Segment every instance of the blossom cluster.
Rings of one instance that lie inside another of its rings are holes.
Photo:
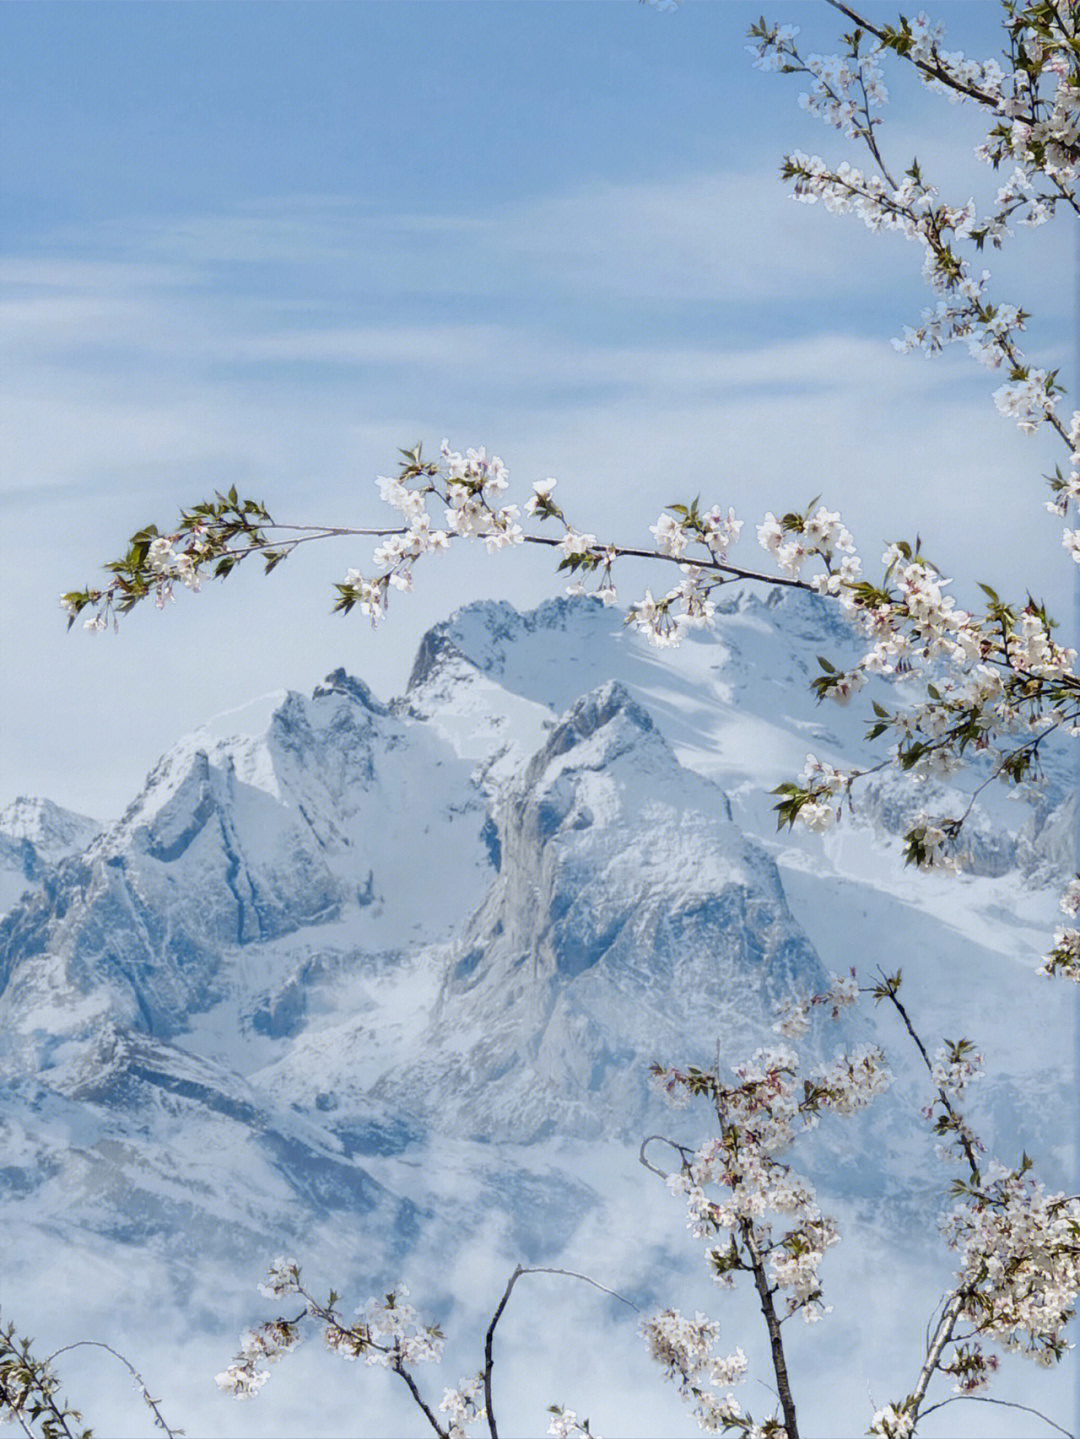
[[[867,1044],[800,1077],[798,1056],[788,1048],[759,1049],[748,1060],[733,1066],[737,1084],[723,1084],[713,1072],[653,1069],[669,1089],[707,1095],[714,1103],[721,1131],[693,1152],[683,1151],[681,1168],[666,1177],[670,1192],[685,1196],[690,1233],[707,1243],[709,1263],[717,1282],[730,1287],[737,1271],[766,1271],[773,1291],[785,1292],[788,1315],[798,1312],[810,1323],[825,1315],[818,1270],[826,1251],[839,1240],[835,1224],[819,1210],[812,1186],[780,1159],[799,1133],[814,1126],[822,1113],[850,1114],[870,1103],[890,1082],[881,1050]],[[832,1001],[847,1004],[850,986],[838,978]],[[791,1224],[775,1239],[772,1215],[790,1217]],[[712,1199],[707,1190],[715,1186],[722,1194]]]
[[[445,1341],[439,1326],[421,1324],[417,1311],[405,1301],[410,1290],[402,1283],[356,1309],[353,1323],[346,1323],[336,1308],[337,1296],[333,1292],[325,1305],[314,1299],[303,1284],[297,1260],[280,1256],[275,1260],[259,1290],[267,1298],[299,1297],[306,1305],[296,1319],[276,1318],[242,1334],[239,1351],[230,1365],[215,1377],[219,1388],[241,1400],[255,1397],[271,1376],[261,1364],[277,1362],[301,1340],[301,1321],[310,1318],[323,1322],[323,1340],[328,1349],[351,1362],[361,1357],[366,1364],[403,1372],[406,1365],[426,1361],[440,1362]],[[462,1392],[460,1406],[464,1414],[470,1401],[467,1390]],[[450,1439],[463,1439],[463,1428]]]
[[[793,513],[780,520],[768,512],[757,529],[758,540],[762,548],[771,554],[782,572],[792,579],[800,578],[805,563],[812,556],[818,556],[824,564],[826,577],[837,580],[834,588],[827,583],[812,583],[811,587],[821,592],[839,594],[841,585],[851,585],[861,576],[861,563],[855,553],[855,544],[850,532],[843,524],[839,514],[821,506],[812,514],[798,515]],[[841,554],[839,568],[834,568],[834,557]]]
[[[953,1098],[959,1098],[970,1084],[983,1078],[984,1057],[969,1040],[961,1039],[957,1041],[947,1041],[938,1048],[931,1069],[932,1081],[939,1090],[945,1091]]]
[[[716,605],[710,597],[716,581],[709,581],[699,566],[683,565],[684,579],[665,595],[658,599],[647,588],[643,598],[627,606],[626,623],[647,636],[654,645],[661,647],[678,645],[688,630],[711,625]]]
[[[467,1439],[468,1427],[488,1417],[483,1398],[484,1386],[482,1376],[477,1375],[467,1379],[461,1380],[457,1388],[447,1388],[438,1409],[448,1416],[448,1439]]]
[[[1070,926],[1056,929],[1053,948],[1045,958],[1040,972],[1050,975],[1059,972],[1067,973],[1072,978],[1080,980],[1080,930]],[[1080,875],[1069,882],[1060,900],[1061,910],[1068,916],[1072,917],[1080,913]]]
[[[908,1406],[888,1404],[875,1412],[871,1420],[868,1432],[871,1436],[879,1436],[879,1439],[908,1439],[915,1432],[915,1418]]]
[[[153,595],[157,608],[164,608],[174,597],[173,582],[178,582],[188,589],[197,592],[202,587],[198,566],[210,557],[210,551],[201,545],[203,529],[197,526],[182,536],[180,532],[169,535],[158,535],[148,538],[142,562],[149,590]],[[61,596],[61,607],[72,622],[86,606],[86,600],[77,591]],[[83,622],[88,631],[102,631],[108,627],[108,607],[99,607]],[[180,549],[176,548],[182,539],[187,541]]]
[[[1054,931],[1053,944],[1044,956],[1038,972],[1045,976],[1052,977],[1060,975],[1080,983],[1080,931],[1072,927],[1060,927]]]
[[[1077,523],[1076,527],[1066,527],[1063,532],[1062,543],[1073,560],[1080,565],[1080,409],[1072,413],[1067,436],[1069,451],[1069,471],[1066,476],[1058,468],[1050,479],[1050,485],[1054,498],[1046,503],[1047,509],[1052,513],[1063,518],[1071,518]]]
[[[265,1280],[257,1286],[258,1292],[267,1298],[283,1297],[300,1293],[301,1278],[298,1262],[292,1257],[279,1256],[272,1264]]]
[[[726,1356],[714,1356],[713,1349],[719,1335],[719,1325],[700,1312],[690,1319],[670,1307],[653,1315],[642,1322],[641,1331],[653,1358],[662,1366],[666,1378],[677,1386],[679,1393],[692,1407],[692,1412],[705,1433],[739,1429],[751,1439],[769,1435],[771,1439],[786,1439],[786,1431],[774,1421],[768,1421],[766,1427],[757,1424],[745,1414],[732,1394],[718,1395],[714,1389],[744,1381],[748,1363],[741,1347]]]
[[[991,273],[984,269],[977,278],[969,274],[957,281],[954,297],[941,299],[932,307],[923,310],[920,325],[915,327],[904,326],[903,337],[892,340],[893,348],[902,354],[918,350],[929,358],[949,344],[960,342],[965,344],[971,357],[984,368],[996,370],[1006,365],[1014,367],[1017,355],[1015,336],[1025,328],[1027,316],[1021,309],[1009,304],[993,304],[983,298]],[[1010,387],[1004,387],[999,393],[998,409],[1003,413],[1010,414],[1009,403],[1005,399]],[[1032,392],[1028,408],[1039,408],[1046,414],[1046,404],[1037,404]],[[1045,394],[1046,372],[1038,372]]]
[[[994,99],[995,123],[984,142],[975,149],[980,159],[996,168],[1011,160],[1030,183],[1038,175],[1050,181],[1050,189],[1030,202],[1042,212],[1033,222],[1039,223],[1053,214],[1058,202],[1072,200],[1074,182],[1080,177],[1080,61],[1075,44],[1078,28],[1075,6],[1028,6],[1018,10],[1012,24],[1016,64],[1011,74],[1003,76]],[[1044,79],[1054,86],[1050,98],[1041,92]]]
[[[590,1426],[588,1418],[581,1420],[576,1412],[559,1405],[553,1405],[548,1407],[551,1418],[547,1434],[555,1439],[602,1439]]]
[[[809,113],[842,132],[847,138],[854,139],[865,133],[869,123],[868,110],[881,108],[888,102],[888,95],[879,61],[882,47],[875,45],[862,54],[856,53],[846,56],[823,56],[812,54],[805,59],[806,70],[811,77],[810,90],[799,95],[799,105]]]
[[[401,1282],[381,1297],[370,1298],[355,1310],[355,1323],[343,1325],[331,1319],[326,1326],[323,1339],[328,1348],[350,1361],[361,1356],[366,1364],[389,1368],[420,1362],[441,1362],[444,1345],[443,1335],[437,1326],[423,1325],[415,1308],[405,1301],[409,1294],[408,1287]]]
[[[1031,776],[1045,735],[1056,728],[1080,735],[1080,678],[1076,671],[1076,650],[1054,641],[1050,616],[1032,600],[1019,613],[985,586],[989,602],[983,616],[959,607],[947,592],[950,580],[906,541],[888,545],[882,556],[883,580],[849,579],[836,569],[836,526],[819,540],[806,513],[768,517],[759,530],[760,542],[788,572],[815,558],[823,570],[813,588],[836,597],[838,606],[869,644],[856,663],[843,671],[821,658],[822,673],[812,683],[818,695],[843,704],[873,676],[903,682],[907,695],[923,685],[917,702],[891,712],[874,700],[870,740],[889,731],[897,738],[892,760],[917,778],[949,775],[966,763],[969,749],[991,761],[991,773],[1013,784]],[[837,798],[849,791],[860,770],[842,771],[810,754],[799,780],[777,787],[779,821],[823,831],[841,818]],[[907,858],[921,867],[953,868],[962,818],[919,815],[905,838]]]
[[[215,1378],[218,1387],[239,1400],[254,1398],[270,1377],[269,1371],[259,1365],[278,1362],[299,1343],[301,1336],[297,1322],[277,1319],[263,1324],[241,1336],[239,1352],[233,1362]]]
[[[683,579],[659,599],[648,588],[643,598],[627,606],[626,622],[659,646],[676,646],[690,629],[711,626],[716,606],[710,595],[722,581],[729,550],[737,543],[744,524],[731,509],[716,505],[703,513],[696,499],[689,505],[671,505],[673,513],[663,512],[650,529],[656,541],[656,554],[679,562]],[[612,549],[604,553],[609,587],[597,591],[604,600],[614,599],[616,593],[610,583],[611,563],[619,551]],[[579,585],[573,592],[584,592]]]
[[[851,37],[848,52],[843,56],[811,54],[803,58],[794,42],[800,30],[794,26],[769,26],[762,20],[750,28],[749,36],[756,42],[746,48],[754,57],[754,66],[761,70],[803,74],[810,78],[810,90],[799,95],[800,107],[852,139],[872,134],[871,109],[881,109],[889,100],[880,63],[883,48],[877,41],[862,51],[861,38]]]
[[[832,974],[830,986],[824,991],[779,1006],[779,1016],[774,1028],[789,1039],[797,1039],[803,1036],[809,1028],[811,1011],[818,1007],[828,1008],[834,1020],[839,1018],[840,1011],[856,1003],[858,999],[859,989],[856,973],[853,968],[847,975]]]
[[[509,472],[499,456],[488,456],[485,448],[456,452],[444,438],[440,452],[442,468],[424,462],[419,449],[404,452],[405,462],[399,477],[377,477],[381,498],[402,517],[403,528],[385,535],[373,552],[373,562],[381,573],[369,580],[357,569],[349,569],[339,589],[337,608],[347,610],[355,606],[376,625],[385,612],[390,588],[408,592],[413,587],[413,566],[420,557],[447,549],[452,537],[480,538],[489,552],[524,542],[518,506],[499,503],[509,484]],[[430,496],[443,502],[443,526],[437,526],[428,508]]]
[[[661,513],[656,523],[649,527],[656,540],[658,553],[679,559],[694,542],[702,544],[713,558],[725,559],[729,549],[739,538],[743,525],[730,507],[724,512],[718,505],[701,514],[696,504],[691,506],[672,506],[676,514]]]
[[[963,1395],[974,1395],[987,1388],[1000,1365],[999,1357],[994,1354],[986,1354],[977,1340],[956,1345],[948,1360],[939,1366],[940,1372],[955,1379],[954,1392]]]
[[[215,1377],[215,1381],[222,1390],[239,1400],[254,1398],[270,1377],[269,1371],[259,1365],[277,1362],[299,1342],[301,1336],[297,1322],[278,1318],[247,1331],[241,1336],[240,1347],[234,1361]],[[266,1280],[259,1284],[259,1292],[269,1299],[302,1294],[300,1270],[296,1260],[290,1257],[279,1256],[270,1267]]]
[[[947,1215],[942,1225],[949,1244],[961,1256],[958,1280],[962,1316],[972,1324],[974,1333],[990,1337],[1007,1349],[1027,1355],[1044,1366],[1057,1362],[1068,1349],[1063,1330],[1073,1316],[1080,1284],[1080,1197],[1048,1192],[1029,1174],[1030,1160],[1012,1170],[993,1160],[980,1183],[966,1187],[962,1198]]]

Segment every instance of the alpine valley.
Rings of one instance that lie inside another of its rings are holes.
[[[1036,976],[1065,877],[1076,868],[1077,781],[1058,757],[1026,804],[987,788],[971,814],[965,872],[947,879],[905,870],[899,838],[928,792],[888,774],[869,780],[843,822],[823,836],[777,833],[770,788],[800,771],[808,750],[837,763],[862,754],[863,705],[817,707],[809,687],[819,653],[842,661],[853,639],[814,598],[778,591],[731,600],[712,631],[658,653],[595,600],[554,600],[525,615],[500,602],[470,605],[425,635],[405,694],[383,702],[357,677],[337,669],[308,696],[285,691],[213,720],[166,752],[118,822],[103,827],[45,800],[16,800],[0,817],[0,1198],[2,1310],[44,1353],[85,1338],[107,1341],[136,1363],[173,1424],[210,1435],[424,1434],[427,1425],[394,1375],[344,1363],[311,1341],[281,1365],[255,1403],[238,1405],[214,1387],[245,1326],[278,1312],[254,1288],[276,1255],[296,1256],[309,1282],[354,1304],[402,1279],[449,1336],[443,1370],[418,1373],[430,1399],[480,1366],[483,1329],[517,1261],[584,1272],[640,1306],[706,1310],[751,1360],[743,1407],[770,1414],[767,1356],[751,1296],[716,1289],[685,1226],[685,1206],[637,1162],[642,1139],[658,1132],[693,1145],[710,1135],[708,1108],[675,1111],[648,1085],[650,1061],[730,1065],[771,1041],[778,1004],[827,985],[830,972],[904,969],[906,1004],[931,1050],[944,1038],[973,1038],[988,1062],[970,1116],[992,1152],[1013,1163],[1025,1148],[1049,1187],[1076,1189],[1076,1006],[1064,987]],[[902,1397],[917,1371],[925,1327],[953,1269],[935,1225],[953,1179],[919,1113],[931,1093],[916,1053],[891,1016],[865,1003],[798,1042],[811,1058],[868,1038],[888,1052],[894,1088],[860,1117],[823,1123],[791,1156],[845,1236],[822,1267],[829,1318],[791,1331],[792,1366],[806,1434],[863,1433],[876,1402]],[[499,1329],[496,1383],[504,1432],[542,1434],[551,1402],[573,1407],[605,1435],[696,1433],[681,1401],[648,1356],[629,1307],[573,1278],[547,1274],[522,1279]],[[152,1423],[125,1371],[99,1350],[77,1349],[57,1359],[69,1395],[102,1434],[143,1434]],[[1075,1359],[1051,1373],[1010,1359],[995,1392],[1067,1420],[1075,1411]],[[1027,1435],[1031,1417],[1003,1407],[931,1416],[926,1434]]]

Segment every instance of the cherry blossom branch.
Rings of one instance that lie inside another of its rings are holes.
[[[108,1344],[100,1341],[80,1340],[61,1347],[48,1356],[44,1362],[48,1364],[61,1354],[83,1347],[91,1347],[103,1350],[118,1360],[129,1372],[135,1381],[144,1402],[154,1415],[155,1425],[159,1428],[171,1439],[177,1439],[185,1431],[172,1429],[165,1419],[159,1407],[160,1401],[153,1399],[143,1377],[127,1357]]]
[[[491,1439],[499,1439],[493,1404],[492,1385],[492,1374],[494,1361],[493,1346],[495,1329],[505,1309],[517,1280],[525,1271],[524,1266],[518,1264],[510,1276],[503,1294],[496,1307],[485,1334],[484,1353],[484,1366],[482,1371],[487,1422]]]
[[[930,1382],[938,1368],[945,1348],[951,1339],[956,1325],[961,1315],[965,1296],[961,1290],[956,1290],[947,1301],[908,1402],[908,1407],[913,1427],[919,1416],[920,1408]]]
[[[935,1083],[937,1098],[924,1112],[931,1119],[935,1105],[942,1107],[934,1128],[939,1133],[954,1133],[954,1144],[969,1166],[970,1181],[954,1180],[952,1191],[957,1201],[942,1223],[950,1245],[963,1256],[957,1287],[945,1298],[913,1390],[899,1405],[890,1404],[875,1415],[870,1432],[894,1439],[913,1434],[934,1373],[954,1376],[965,1398],[985,1385],[999,1363],[995,1355],[984,1355],[979,1340],[983,1335],[1049,1364],[1058,1361],[1068,1348],[1062,1330],[1073,1314],[1080,1283],[1080,1205],[1075,1196],[1049,1195],[1027,1173],[1033,1166],[1027,1155],[1011,1170],[991,1160],[984,1180],[976,1154],[984,1149],[951,1100],[980,1075],[982,1058],[967,1039],[946,1043],[933,1061],[898,995],[901,973],[890,976],[879,969],[880,981],[870,991],[876,1002],[891,1002]],[[967,1335],[957,1335],[961,1319],[973,1325]],[[943,1353],[951,1342],[957,1346],[946,1363]]]
[[[897,541],[882,556],[886,577],[877,585],[864,578],[853,539],[837,515],[823,506],[766,518],[758,527],[759,543],[776,558],[780,574],[770,575],[728,557],[743,525],[730,509],[702,511],[698,501],[670,506],[651,527],[655,547],[606,544],[574,527],[552,497],[554,479],[535,483],[526,511],[540,521],[555,520],[562,537],[523,532],[517,505],[503,505],[497,496],[508,484],[506,466],[480,449],[459,455],[444,440],[440,463],[424,459],[419,445],[406,451],[398,477],[378,479],[383,497],[407,522],[370,531],[381,541],[372,557],[382,572],[370,579],[353,569],[336,586],[335,610],[347,613],[356,606],[376,624],[386,612],[390,589],[409,590],[415,562],[461,538],[481,539],[489,551],[530,542],[560,553],[559,570],[601,576],[597,597],[614,602],[613,565],[628,557],[678,567],[683,579],[659,599],[648,592],[628,608],[626,620],[658,644],[677,644],[688,628],[712,625],[717,587],[736,580],[779,585],[832,598],[873,643],[853,669],[840,671],[822,656],[814,692],[842,702],[872,675],[920,680],[928,695],[911,711],[891,714],[876,702],[868,740],[894,729],[899,744],[882,764],[844,774],[810,756],[803,778],[779,787],[778,823],[825,828],[840,816],[830,798],[851,792],[853,782],[891,763],[917,774],[948,773],[962,764],[968,746],[997,753],[993,774],[1018,783],[1035,762],[1046,732],[1069,725],[1080,680],[1072,671],[1075,653],[1050,639],[1052,620],[1031,600],[1020,614],[984,585],[990,601],[985,621],[957,608],[942,592],[949,581],[913,546]],[[163,536],[152,525],[134,535],[127,555],[109,566],[115,576],[106,589],[71,592],[62,598],[71,622],[88,605],[97,611],[86,627],[103,629],[114,609],[122,613],[152,595],[160,606],[171,597],[174,580],[197,589],[202,572],[223,580],[237,564],[257,553],[270,571],[299,543],[366,533],[357,527],[311,527],[283,538],[262,502],[240,498],[235,489],[182,513],[179,531]],[[921,815],[905,837],[905,858],[921,867],[951,864],[965,815],[934,821]],[[1044,973],[1080,978],[1080,932],[1067,931],[1045,958]],[[1023,722],[1045,733],[1010,747],[1003,738]],[[431,498],[445,505],[445,530],[434,529]],[[1080,453],[1080,411],[1069,432]],[[800,573],[809,560],[822,570],[807,581]],[[939,692],[934,681],[939,669],[952,664]],[[569,592],[587,593],[579,578]]]
[[[996,110],[997,97],[959,79],[938,63],[913,57],[896,47],[897,32],[890,27],[877,26],[840,0],[827,0],[828,4],[843,14],[861,28],[897,53],[930,79],[938,82],[976,102],[985,108]]]
[[[269,1372],[258,1365],[280,1361],[301,1339],[300,1325],[307,1318],[322,1322],[325,1346],[349,1359],[363,1358],[367,1364],[376,1364],[398,1375],[439,1439],[452,1439],[452,1428],[441,1424],[422,1394],[406,1364],[441,1359],[444,1337],[438,1325],[421,1325],[417,1311],[403,1301],[409,1292],[402,1283],[356,1311],[358,1322],[349,1325],[337,1309],[338,1296],[333,1290],[324,1304],[304,1286],[297,1261],[283,1257],[276,1260],[260,1290],[266,1297],[299,1296],[306,1305],[294,1319],[279,1318],[262,1324],[242,1336],[240,1351],[226,1370],[216,1376],[217,1386],[239,1400],[254,1398],[269,1378]],[[459,1391],[448,1391],[442,1408],[452,1403],[469,1404],[469,1396]]]
[[[788,1439],[799,1439],[797,1417],[786,1361],[780,1324],[773,1301],[774,1290],[769,1281],[753,1225],[748,1218],[742,1217],[739,1223],[740,1232],[745,1246],[751,1258],[751,1271],[769,1338],[771,1360]]]
[[[18,1336],[12,1323],[0,1328],[0,1424],[12,1419],[16,1420],[27,1439],[35,1439],[32,1423],[36,1420],[41,1422],[43,1435],[50,1439],[91,1439],[90,1430],[72,1431],[68,1419],[79,1421],[82,1415],[62,1401],[58,1404],[55,1397],[60,1384],[51,1367],[50,1357],[40,1361],[31,1353],[30,1340]]]
[[[714,1387],[743,1379],[747,1365],[741,1350],[719,1360],[711,1355],[719,1327],[700,1313],[692,1320],[670,1309],[652,1317],[643,1327],[651,1349],[706,1430],[739,1429],[750,1439],[798,1435],[797,1412],[783,1343],[782,1324],[798,1312],[809,1323],[826,1315],[818,1269],[826,1251],[839,1238],[834,1221],[820,1212],[812,1187],[779,1158],[800,1130],[812,1128],[823,1113],[851,1114],[870,1102],[889,1082],[881,1051],[872,1046],[861,1046],[802,1076],[796,1052],[786,1047],[764,1048],[732,1067],[736,1081],[723,1084],[716,1069],[650,1067],[655,1084],[674,1101],[694,1096],[709,1100],[720,1132],[695,1150],[659,1135],[648,1136],[641,1145],[641,1164],[664,1180],[670,1192],[687,1196],[688,1225],[695,1237],[707,1241],[707,1260],[716,1282],[729,1287],[741,1271],[752,1276],[770,1344],[770,1356],[781,1416],[757,1424],[729,1394],[718,1398]],[[814,1005],[827,1005],[835,1015],[859,996],[854,975],[835,978],[827,993],[798,1004],[777,1026],[785,1035],[796,1036],[806,1029],[805,1015]],[[669,1174],[650,1160],[647,1147],[658,1141],[677,1151],[680,1169]],[[770,1213],[785,1217],[786,1232],[774,1239]],[[775,1296],[786,1290],[786,1316],[780,1317]],[[705,1190],[715,1184],[722,1196],[714,1201]]]
[[[426,1418],[439,1439],[449,1439],[449,1431],[442,1426],[429,1406],[424,1399],[414,1379],[398,1359],[391,1367],[393,1372],[399,1375],[405,1383],[416,1404]]]
[[[880,982],[871,991],[876,1003],[884,1000],[893,1006],[919,1053],[927,1070],[933,1079],[937,1072],[924,1044],[914,1027],[905,1006],[899,998],[901,975],[899,971],[891,977],[879,968]],[[938,1100],[948,1117],[968,1164],[973,1184],[980,1183],[980,1171],[976,1153],[976,1140],[953,1105],[944,1085],[935,1083]]]

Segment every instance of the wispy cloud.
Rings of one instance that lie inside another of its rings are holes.
[[[162,279],[183,266],[213,274],[223,267],[300,266],[310,271],[358,264],[365,267],[352,276],[358,288],[380,289],[389,280],[409,277],[421,292],[483,296],[526,274],[553,293],[604,293],[629,298],[675,301],[762,300],[805,293],[807,284],[828,285],[837,272],[836,257],[864,252],[854,227],[839,227],[828,250],[807,241],[805,219],[773,176],[725,171],[705,171],[657,181],[617,182],[598,180],[568,191],[492,205],[477,213],[379,212],[342,196],[272,198],[228,212],[126,218],[87,232],[58,234],[57,243],[97,246],[155,257]],[[156,266],[140,266],[151,277]]]
[[[882,238],[791,203],[772,179],[717,173],[633,183],[600,182],[467,215],[381,214],[330,196],[287,197],[229,213],[147,220],[82,232],[5,263],[2,463],[7,521],[4,584],[26,620],[9,643],[7,773],[24,774],[25,762],[79,769],[85,745],[108,743],[110,711],[70,705],[63,676],[139,693],[128,719],[131,743],[87,793],[57,796],[104,814],[133,789],[165,736],[205,715],[193,700],[182,717],[149,680],[164,623],[179,666],[204,674],[218,709],[284,683],[307,684],[341,660],[342,626],[318,617],[305,625],[302,645],[285,641],[296,621],[287,586],[232,584],[224,610],[207,594],[164,620],[130,624],[122,654],[66,649],[55,597],[113,554],[129,530],[235,480],[291,519],[382,520],[372,481],[408,442],[485,443],[502,451],[517,484],[555,474],[566,504],[587,528],[638,541],[662,504],[695,494],[733,504],[749,519],[818,494],[841,507],[867,551],[917,526],[945,566],[1010,590],[1043,571],[1059,536],[1038,522],[1038,474],[1052,463],[1045,444],[1025,438],[992,413],[993,380],[956,352],[929,363],[892,353],[888,334],[925,301],[913,255],[911,284],[880,302]],[[555,582],[535,564],[479,565],[471,555],[440,566],[394,620],[401,642],[366,654],[369,677],[389,691],[420,627],[463,600],[494,590],[527,604]],[[280,641],[236,656],[208,653],[202,615],[228,613],[236,633],[273,631]],[[292,585],[311,584],[317,611],[338,560],[292,562]],[[38,737],[42,675],[51,673],[49,711],[70,719],[44,748]],[[1017,487],[1026,487],[1037,522],[1016,528]],[[58,789],[28,775],[19,787]],[[747,558],[759,553],[748,525]]]

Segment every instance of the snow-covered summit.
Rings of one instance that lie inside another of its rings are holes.
[[[53,863],[67,855],[84,849],[102,828],[98,821],[63,808],[47,799],[20,797],[0,810],[0,833],[12,840],[27,840],[33,844],[38,855],[47,862]]]
[[[82,852],[103,828],[98,821],[64,808],[45,798],[18,797],[0,811],[0,914],[5,913],[22,896],[39,888],[47,871],[65,857]]]

